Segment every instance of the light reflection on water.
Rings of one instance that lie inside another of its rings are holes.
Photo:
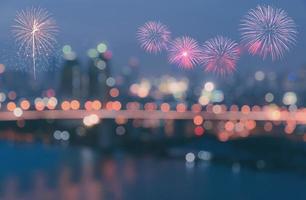
[[[296,199],[306,197],[306,193],[303,187],[306,183],[306,179],[291,174],[259,172],[246,169],[233,173],[232,168],[208,163],[198,163],[194,165],[186,165],[186,161],[152,157],[136,157],[118,154],[107,157],[87,149],[57,149],[53,147],[43,147],[39,146],[29,147],[9,146],[0,144],[2,148],[0,155],[2,162],[0,175],[1,191],[0,199],[9,200],[97,200],[103,199],[110,200],[129,199],[133,200],[156,199],[257,199],[265,197],[288,199],[293,195],[297,195]]]

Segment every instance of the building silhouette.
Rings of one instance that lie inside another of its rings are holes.
[[[81,68],[79,63],[78,60],[74,59],[72,60],[66,60],[63,65],[61,73],[60,84],[59,92],[62,98],[81,98],[82,96],[82,83]]]
[[[88,98],[91,99],[96,99],[96,98],[104,102],[108,100],[109,98],[109,92],[110,88],[112,85],[114,80],[111,76],[111,69],[110,59],[105,56],[105,54],[100,54],[97,58],[93,58],[89,61],[88,74]]]

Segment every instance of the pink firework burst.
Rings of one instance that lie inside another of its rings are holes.
[[[211,39],[205,42],[203,46],[201,60],[202,64],[205,66],[205,70],[210,72],[214,72],[221,75],[228,74],[232,73],[236,68],[236,64],[239,58],[240,52],[240,50],[237,43],[228,38],[222,36],[218,36],[216,37]]]
[[[172,41],[168,50],[169,52],[169,62],[172,64],[176,64],[181,67],[184,68],[189,69],[193,68],[196,64],[198,64],[200,60],[201,52],[199,47],[197,41],[189,37],[184,37],[176,38],[173,42]]]
[[[252,55],[258,55],[264,58],[264,59],[269,56],[274,60],[282,58],[285,52],[288,51],[291,46],[295,44],[297,36],[296,24],[292,18],[290,18],[284,10],[276,8],[269,6],[258,6],[254,9],[251,9],[248,13],[242,20],[240,27],[243,45],[245,46]]]
[[[140,43],[141,47],[146,51],[150,53],[157,53],[167,48],[167,45],[171,37],[171,34],[169,30],[166,26],[159,22],[151,21],[149,21],[139,28],[137,34],[137,38]]]

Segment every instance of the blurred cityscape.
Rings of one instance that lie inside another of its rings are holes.
[[[205,80],[202,75],[195,72],[188,72],[186,76],[179,78],[166,75],[156,78],[146,78],[139,75],[140,60],[132,57],[119,73],[112,73],[112,62],[113,56],[106,43],[99,43],[96,48],[88,50],[88,63],[83,67],[72,47],[66,44],[62,49],[63,61],[59,70],[42,73],[39,81],[32,81],[30,73],[9,71],[4,64],[0,65],[1,76],[0,81],[2,88],[0,95],[1,110],[12,112],[17,119],[13,122],[0,122],[4,124],[13,123],[13,126],[2,126],[10,128],[14,127],[23,131],[40,128],[46,132],[46,137],[40,136],[43,141],[53,142],[57,140],[62,140],[62,136],[71,142],[95,143],[99,146],[108,148],[112,146],[118,141],[125,143],[126,140],[152,141],[156,139],[201,137],[206,133],[214,133],[222,141],[226,141],[231,138],[243,137],[272,132],[277,132],[281,135],[293,135],[306,140],[303,123],[298,123],[292,117],[284,121],[278,119],[278,112],[285,111],[292,113],[299,111],[305,100],[306,67],[302,66],[296,70],[275,74],[274,72],[256,71],[249,77],[243,76],[239,73],[234,73],[225,79],[216,77],[216,82]],[[240,111],[244,113],[256,112],[268,110],[273,116],[271,121],[242,120],[206,120],[201,114],[194,116],[192,120],[176,119],[129,119],[119,115],[114,120],[106,119],[101,120],[90,112],[99,110],[145,110],[150,116],[150,111],[160,111],[164,112],[175,111],[179,113],[190,111],[197,113],[204,111],[212,113],[217,115],[227,111]],[[67,121],[45,120],[37,122],[23,120],[23,112],[28,110],[42,111],[47,110],[83,110],[88,111],[89,115],[82,120]],[[10,137],[9,129],[0,136],[15,139],[19,137]],[[19,138],[36,139],[30,135],[23,134]],[[23,74],[17,82],[14,77],[16,73]],[[103,132],[96,135],[95,132]]]
[[[1,104],[0,125],[0,139],[14,145],[39,144],[66,147],[89,147],[105,154],[117,155],[120,151],[137,155],[157,155],[163,158],[185,160],[187,170],[197,165],[201,166],[213,162],[229,166],[233,173],[239,173],[242,166],[257,170],[293,170],[302,174],[306,166],[305,157],[306,125],[305,110],[302,106],[305,100],[306,67],[302,66],[296,70],[276,74],[268,71],[255,71],[248,77],[235,73],[225,78],[217,77],[213,80],[195,72],[186,72],[186,77],[176,77],[169,75],[153,78],[140,76],[139,69],[142,63],[136,58],[131,58],[119,73],[112,72],[112,60],[116,58],[105,43],[101,43],[95,48],[88,50],[87,64],[83,65],[69,44],[62,48],[62,61],[58,70],[40,73],[40,79],[33,81],[31,73],[10,71],[5,64],[0,65],[0,82],[1,86],[0,97]],[[62,199],[114,199],[123,199],[123,184],[133,184],[137,175],[135,167],[146,162],[127,158],[120,165],[120,159],[105,159],[101,161],[102,171],[94,169],[93,152],[85,151],[86,156],[81,156],[85,161],[80,166],[78,178],[74,180],[73,176],[76,166],[71,164],[56,166],[58,177],[50,179],[59,187],[49,187],[48,175],[41,173],[31,174],[31,188],[26,194],[19,190],[24,181],[23,179],[5,178],[11,173],[16,175],[20,169],[3,168],[2,195],[3,199],[18,199],[18,193],[25,197],[40,199],[48,193],[51,200],[58,196]],[[3,143],[4,151],[2,156],[21,153]],[[123,168],[123,177],[118,177],[117,167]],[[100,178],[111,184],[105,188]],[[18,82],[15,79],[16,73],[20,73]],[[80,191],[86,191],[82,197]],[[93,160],[88,162],[88,157]]]
[[[92,0],[88,1],[68,1],[4,0],[0,8],[0,200],[183,200],[187,199],[196,200],[233,200],[284,199],[305,200],[306,166],[306,60],[303,56],[306,40],[303,36],[306,28],[305,2],[299,0],[231,1],[217,0],[195,1],[145,1],[141,0],[121,1]]]

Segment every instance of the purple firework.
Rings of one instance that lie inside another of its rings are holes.
[[[201,52],[199,47],[197,41],[189,37],[183,37],[177,38],[172,42],[171,42],[168,50],[169,52],[169,62],[173,64],[177,64],[179,66],[183,68],[189,69],[193,68],[196,64],[198,64],[200,60]]]
[[[252,55],[258,55],[263,57],[264,59],[269,56],[274,60],[282,58],[285,52],[288,51],[291,46],[295,44],[297,36],[297,28],[295,23],[293,19],[287,15],[287,14],[284,10],[276,8],[269,6],[258,6],[254,9],[251,9],[248,13],[242,20],[240,27],[243,45],[245,46]]]
[[[211,72],[215,72],[222,75],[231,73],[236,69],[236,64],[239,58],[240,54],[240,50],[237,43],[228,38],[222,36],[218,36],[216,37],[211,39],[205,42],[203,46],[201,60],[202,64],[205,66],[205,70]]]
[[[137,38],[140,43],[141,47],[146,51],[150,53],[157,53],[167,48],[167,45],[171,37],[171,34],[169,30],[166,26],[159,22],[151,21],[149,21],[139,28],[137,34]]]

